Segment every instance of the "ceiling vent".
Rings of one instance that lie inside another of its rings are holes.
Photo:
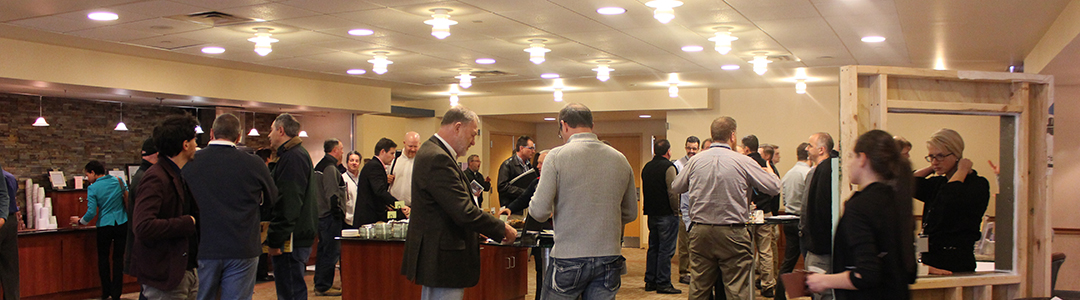
[[[769,54],[768,59],[773,61],[776,62],[784,62],[797,61],[790,55],[770,55]]]
[[[185,15],[170,16],[168,18],[176,20],[192,22],[212,26],[223,26],[255,22],[257,21],[253,19],[240,17],[225,13],[214,11],[210,11],[208,12],[204,12]]]

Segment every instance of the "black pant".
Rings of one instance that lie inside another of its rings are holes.
[[[119,300],[122,293],[123,281],[123,260],[125,249],[128,227],[128,223],[112,226],[98,226],[97,231],[98,265],[102,291],[101,298],[104,299],[110,297],[115,300]],[[110,263],[110,246],[112,250]]]
[[[784,259],[780,267],[779,274],[792,273],[800,256],[804,254],[801,249],[799,235],[798,223],[791,223],[787,224],[782,224],[785,237]],[[775,299],[786,299],[785,289],[782,280],[778,280],[775,290]]]
[[[3,299],[11,300],[20,298],[19,283],[19,264],[17,238],[17,229],[18,225],[17,212],[12,212],[8,217],[3,227],[0,227],[0,283],[4,289]]]

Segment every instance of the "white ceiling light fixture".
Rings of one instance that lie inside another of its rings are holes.
[[[683,2],[675,0],[654,0],[646,3],[645,5],[652,8],[655,8],[654,14],[654,18],[664,24],[669,23],[675,17],[673,8],[678,7],[683,5]]]
[[[726,70],[730,71],[735,70],[739,70],[741,67],[738,65],[722,65],[721,68],[722,70]]]
[[[298,137],[309,137],[308,132],[307,134],[306,130],[302,130],[298,132]],[[297,118],[298,120],[299,122],[299,118]]]
[[[353,29],[348,31],[348,34],[355,36],[364,36],[373,35],[375,31],[368,29]]]
[[[201,49],[201,52],[207,54],[220,54],[225,52],[226,51],[224,48],[211,46],[212,47],[205,47]]]
[[[732,46],[731,42],[739,39],[731,35],[731,31],[732,27],[722,26],[713,28],[717,30],[714,37],[708,39],[709,41],[713,41],[715,44],[714,49],[721,54],[724,55],[728,54],[732,50]]]
[[[450,15],[448,14],[453,10],[446,8],[436,8],[429,10],[434,13],[431,15],[432,19],[424,21],[424,23],[432,26],[432,35],[441,40],[451,35],[449,31],[451,25],[455,25],[459,22],[449,19]]]
[[[598,9],[597,8],[597,13],[604,15],[617,15],[622,14],[626,12],[626,8],[616,7],[602,7]]]
[[[277,39],[271,38],[272,34],[270,32],[272,28],[262,27],[255,28],[256,32],[255,37],[247,40],[255,43],[254,51],[261,56],[265,56],[272,52],[272,48],[271,44],[280,41]]]
[[[542,73],[540,77],[544,79],[553,79],[560,78],[560,75],[555,73]]]
[[[374,58],[367,61],[373,64],[372,70],[376,73],[381,75],[386,73],[388,65],[394,63],[388,59],[387,55],[390,52],[387,51],[374,51]]]
[[[547,121],[554,121],[557,119],[553,117],[545,117],[544,120]]]
[[[496,63],[496,60],[491,58],[480,58],[475,60],[475,62],[478,64],[492,64]]]
[[[203,134],[204,132],[202,128],[201,129],[201,124],[198,123],[199,109],[200,108],[196,107],[196,112],[195,116],[197,121],[197,124],[194,130],[196,134]]]
[[[459,99],[458,94],[460,93],[459,86],[458,84],[450,84],[449,92],[450,98],[449,96],[450,105],[451,107],[456,106],[459,104]]]
[[[701,46],[693,45],[689,45],[687,46],[683,46],[681,49],[682,51],[687,52],[698,52],[703,51],[704,48]]]
[[[605,82],[610,79],[610,72],[614,70],[614,69],[609,68],[608,63],[610,63],[610,60],[597,60],[598,67],[592,70],[597,72],[596,78],[601,81]]]
[[[453,77],[460,80],[459,83],[460,87],[467,89],[472,86],[472,79],[477,77],[471,75],[471,69],[460,69],[459,76]]]
[[[639,118],[651,118],[652,116],[647,114],[646,114],[639,115]]]
[[[881,36],[866,36],[861,38],[862,43],[863,42],[870,43],[880,43],[886,41],[886,38]]]
[[[350,69],[346,71],[347,74],[352,75],[361,75],[366,74],[366,70],[362,69]]]
[[[252,127],[248,134],[248,136],[261,136],[255,127],[255,113],[253,112],[251,112],[252,116]]]
[[[552,51],[546,48],[544,42],[546,42],[546,39],[529,39],[530,47],[523,51],[530,53],[530,61],[536,64],[542,64],[545,60],[545,53]]]
[[[806,81],[808,77],[806,73],[806,68],[796,68],[796,73],[795,78],[796,82],[795,86],[795,90],[797,94],[805,94],[807,86]]]
[[[42,112],[43,110],[42,105],[43,99],[42,101],[42,96],[39,96],[39,116],[36,120],[32,125],[32,126],[39,127],[48,127],[49,125],[43,116]]]
[[[120,106],[121,106],[120,119],[120,123],[119,121],[114,129],[114,131],[128,131],[127,127],[123,121],[123,104],[121,101]]]
[[[109,21],[118,20],[118,16],[116,13],[108,12],[92,12],[87,15],[89,19],[97,21]]]
[[[557,102],[562,102],[563,100],[563,91],[562,91],[564,87],[563,79],[559,78],[560,79],[554,79],[553,88],[554,92],[553,93],[554,101]]]
[[[668,78],[668,82],[669,87],[668,91],[671,98],[676,98],[680,96],[678,94],[679,90],[678,86],[679,84],[679,78],[677,73],[669,73]]]
[[[747,62],[752,63],[754,72],[760,75],[764,75],[768,71],[767,67],[769,63],[773,63],[768,58],[765,52],[755,52],[752,60]]]

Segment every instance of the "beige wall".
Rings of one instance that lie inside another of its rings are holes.
[[[439,118],[408,118],[374,115],[356,115],[355,148],[365,158],[370,158],[374,156],[374,148],[379,139],[384,137],[392,140],[400,146],[406,132],[415,131],[419,133],[421,137],[421,144],[429,138],[438,130]]]
[[[348,113],[311,113],[297,116],[298,120],[301,124],[301,129],[307,131],[309,137],[303,139],[303,145],[310,155],[312,159],[312,163],[316,164],[321,160],[325,153],[323,147],[324,141],[331,138],[335,138],[341,141],[344,147],[344,151],[347,153],[352,150],[354,144],[352,140],[352,129],[353,115]]]
[[[1054,166],[1052,179],[1051,220],[1052,227],[1067,229],[1080,229],[1080,218],[1076,218],[1076,213],[1080,211],[1080,202],[1078,198],[1080,192],[1080,157],[1080,102],[1076,101],[1080,96],[1080,86],[1055,86],[1055,111]],[[1065,252],[1067,258],[1058,276],[1057,289],[1062,290],[1080,290],[1080,270],[1077,266],[1080,265],[1080,235],[1055,233],[1052,248],[1054,252]]]
[[[799,95],[788,87],[749,89],[710,90],[711,109],[687,111],[669,111],[666,118],[670,126],[667,136],[673,143],[672,156],[677,158],[686,155],[682,145],[686,138],[691,135],[697,136],[702,140],[709,138],[709,126],[714,119],[721,116],[732,116],[738,124],[737,134],[738,138],[754,133],[761,143],[780,145],[781,161],[776,167],[782,175],[796,163],[795,148],[815,132],[829,132],[838,142],[839,122],[839,90],[837,86],[810,86],[807,94]]]

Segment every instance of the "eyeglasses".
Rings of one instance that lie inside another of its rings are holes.
[[[524,148],[535,150],[535,146],[527,146]]]
[[[953,153],[949,153],[951,154],[941,155],[942,154],[934,155],[928,155],[924,158],[928,162],[939,161],[943,161],[946,157],[954,155]]]

